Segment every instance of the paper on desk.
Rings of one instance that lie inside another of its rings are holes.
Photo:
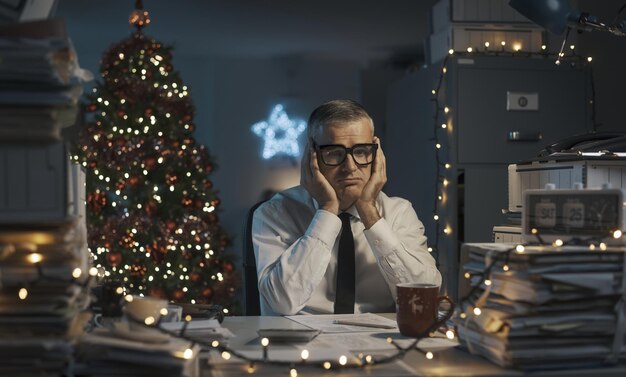
[[[381,328],[376,328],[356,326],[336,324],[333,322],[336,320],[350,321],[375,325],[396,326],[396,322],[394,321],[372,313],[363,313],[361,314],[337,314],[305,315],[287,316],[286,318],[290,319],[296,322],[312,328],[320,330],[324,333],[342,333],[365,332],[380,332]],[[386,332],[397,332],[397,329],[390,329]]]
[[[221,326],[217,319],[208,319],[206,320],[196,320],[190,321],[187,326],[186,330],[195,330],[217,328],[221,327]],[[170,331],[180,331],[183,327],[186,322],[184,321],[180,321],[178,322],[165,322],[160,325],[163,328]]]
[[[289,361],[298,362],[302,360],[301,356],[302,350],[307,349],[309,352],[308,362],[338,361],[341,356],[346,356],[349,364],[355,364],[360,362],[347,347],[338,347],[335,345],[328,347],[327,345],[323,348],[313,348],[308,346],[300,346],[296,349],[281,349],[278,347],[268,347],[268,360]],[[256,350],[247,350],[239,351],[237,352],[247,357],[262,360],[263,358],[263,352],[261,348]]]

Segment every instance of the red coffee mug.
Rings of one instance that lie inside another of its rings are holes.
[[[411,283],[402,283],[397,285],[397,293],[396,310],[398,326],[401,334],[410,337],[422,337],[426,336],[431,332],[437,329],[449,319],[454,311],[454,303],[446,296],[439,296],[439,286],[431,284]],[[446,301],[450,304],[450,308],[444,313],[443,317],[438,318],[439,306],[442,301]]]

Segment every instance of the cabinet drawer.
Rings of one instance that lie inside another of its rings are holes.
[[[551,64],[556,69],[533,69],[482,67],[475,65],[459,65],[456,73],[457,85],[453,87],[457,110],[455,121],[457,132],[458,162],[463,163],[510,163],[534,157],[545,146],[562,138],[587,131],[587,105],[586,73],[580,69],[554,66],[554,62],[546,60],[545,64]]]

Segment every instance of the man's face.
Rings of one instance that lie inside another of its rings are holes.
[[[318,163],[321,172],[334,189],[340,202],[340,209],[345,210],[352,206],[359,197],[366,183],[368,182],[371,175],[371,165],[360,165],[356,164],[352,156],[348,154],[344,162],[337,166],[327,166],[318,156]],[[370,119],[365,118],[355,121],[328,126],[323,128],[321,133],[315,139],[317,145],[339,144],[345,147],[352,147],[356,144],[373,143],[373,131]]]

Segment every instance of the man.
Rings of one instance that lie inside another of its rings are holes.
[[[323,104],[312,112],[308,125],[308,145],[304,151],[301,166],[301,184],[276,195],[256,210],[253,219],[252,235],[258,272],[262,315],[282,315],[328,313],[395,312],[396,283],[415,282],[441,285],[441,276],[427,248],[423,226],[409,202],[400,198],[390,198],[381,191],[387,179],[385,157],[378,137],[374,136],[373,121],[362,106],[352,100],[335,100]]]

